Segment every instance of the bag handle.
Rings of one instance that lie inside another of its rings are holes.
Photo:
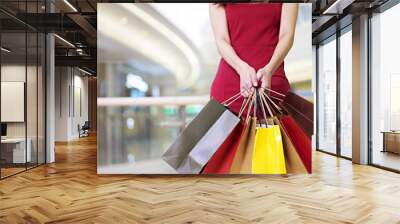
[[[252,90],[250,89],[254,87],[249,87],[251,88],[245,89],[225,100],[220,104],[222,104],[226,106],[229,106],[230,105],[241,97],[242,97],[242,93],[244,93],[246,91]]]
[[[270,98],[275,99],[281,102],[285,101],[283,100],[285,99],[277,98],[279,97],[269,96]]]
[[[263,115],[264,118],[266,123],[267,123],[267,117],[263,103],[261,96],[258,90],[257,93],[256,93],[258,97],[258,98],[260,101],[260,105]]]
[[[242,114],[243,110],[247,104],[248,99],[246,98],[248,97],[244,98],[244,99],[241,106],[239,111],[238,116],[239,118]]]
[[[271,117],[271,119],[266,119],[266,124],[269,125],[275,125],[275,123],[273,119],[272,118],[274,115],[274,111],[272,110],[271,109],[268,103],[265,99],[262,93],[260,97],[261,99],[261,100],[267,109]]]
[[[253,108],[254,101],[253,97],[255,93],[254,92],[250,95],[249,99],[250,103],[247,110],[247,115],[245,121],[245,123],[248,123],[250,119],[250,114],[252,106]]]
[[[261,97],[264,104],[267,108],[268,112],[271,117],[273,117],[273,112],[271,110],[271,108],[270,108],[268,103],[264,97],[262,93]]]
[[[283,94],[278,92],[266,87],[259,87],[265,91],[263,93],[268,95],[268,92],[270,92],[274,93],[280,97],[272,96],[273,95],[269,95],[269,97],[276,100],[280,102],[284,101],[284,98],[287,96]],[[281,97],[280,99],[281,96],[282,98]]]
[[[267,95],[269,94],[263,93],[264,97],[274,106],[272,107],[275,111],[276,108],[276,110],[279,114],[283,114],[282,109],[282,108],[277,105],[270,97],[270,96]]]
[[[287,97],[286,96],[286,95],[279,92],[273,90],[267,87],[262,87],[262,89],[263,89],[267,92],[275,93],[277,95],[283,98]],[[274,97],[277,98],[279,99],[279,97]],[[283,100],[282,98],[281,100]]]
[[[238,93],[222,102],[221,104],[225,105],[223,106],[228,106],[230,105],[241,97],[241,93],[240,92]]]
[[[241,108],[238,115],[240,118],[245,110],[245,108],[249,105],[251,98],[252,97],[246,97],[242,104]]]
[[[255,90],[254,99],[254,106],[253,113],[253,117],[257,117],[257,90]]]

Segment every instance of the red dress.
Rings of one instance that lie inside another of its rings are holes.
[[[267,64],[270,60],[272,56],[279,39],[279,33],[281,17],[282,4],[278,3],[238,3],[234,4],[225,4],[225,11],[231,44],[237,55],[244,61],[255,69],[256,71]],[[219,65],[216,75],[211,87],[211,97],[217,101],[222,102],[232,96],[240,92],[240,78],[237,72],[223,59],[221,59]],[[290,86],[285,74],[284,67],[284,63],[282,63],[273,74],[271,80],[271,89],[285,94],[289,91]],[[230,105],[230,108],[233,112],[238,113],[243,101],[242,97]]]

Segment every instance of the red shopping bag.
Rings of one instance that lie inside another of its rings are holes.
[[[232,162],[234,158],[240,139],[242,133],[244,129],[244,124],[242,121],[231,133],[224,142],[214,154],[208,162],[202,172],[204,174],[228,174],[230,170]]]
[[[280,119],[281,123],[287,131],[287,133],[292,141],[303,163],[306,168],[308,173],[312,173],[312,152],[311,141],[307,134],[304,131],[295,121],[290,115],[285,115],[287,116],[282,116]]]
[[[302,129],[307,135],[310,140],[313,134],[314,124],[313,118],[314,114],[314,106],[311,102],[296,94],[291,92],[288,92],[284,100],[281,105],[293,118],[296,122]]]

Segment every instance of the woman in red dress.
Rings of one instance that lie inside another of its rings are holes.
[[[246,97],[258,86],[270,88],[278,92],[285,94],[289,91],[290,86],[285,74],[284,67],[284,59],[292,46],[293,42],[298,11],[298,5],[294,3],[234,3],[230,4],[210,4],[210,16],[215,38],[219,52],[222,57],[218,69],[216,76],[211,87],[211,97],[217,101],[222,102],[240,92]],[[230,105],[230,108],[233,112],[238,113],[242,104],[243,97]]]

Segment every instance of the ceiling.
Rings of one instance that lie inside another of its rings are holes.
[[[351,24],[353,17],[356,17],[364,13],[371,12],[378,8],[390,0],[317,0],[313,2],[313,26],[312,30],[313,34],[313,44],[317,44],[328,37],[332,35],[337,31]]]
[[[0,19],[3,32],[11,32],[16,33],[27,28],[42,32],[55,32],[60,38],[56,37],[56,65],[62,65],[79,66],[96,74],[96,62],[97,56],[96,52],[97,26],[97,3],[114,2],[136,2],[134,1],[102,0],[47,0],[47,7],[45,0],[40,0],[31,2],[12,0],[1,0],[0,5]],[[312,33],[314,43],[329,34],[328,30],[336,24],[338,20],[345,18],[347,16],[355,16],[360,13],[378,7],[388,0],[305,0],[297,2],[307,2],[313,4],[312,11],[313,16],[312,20],[313,24]],[[148,1],[135,1],[138,2],[150,2]],[[330,32],[336,32],[332,28]],[[18,36],[14,39],[18,42]]]

